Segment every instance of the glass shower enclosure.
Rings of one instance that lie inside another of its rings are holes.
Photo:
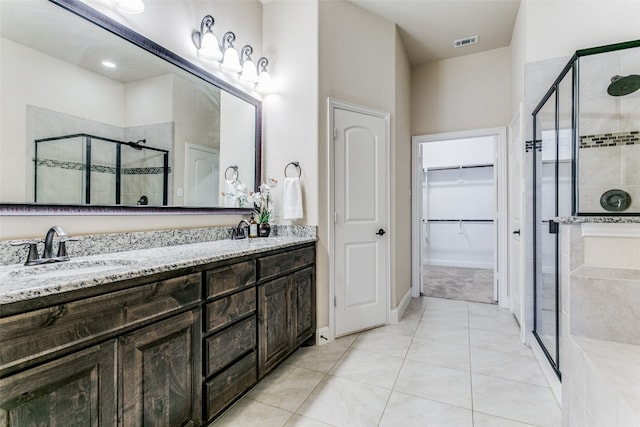
[[[557,374],[561,378],[560,353],[561,314],[562,300],[560,281],[559,233],[558,218],[570,216],[638,215],[640,211],[640,90],[640,40],[577,51],[548,90],[533,112],[533,141],[529,141],[526,149],[533,154],[534,232],[534,335]]]

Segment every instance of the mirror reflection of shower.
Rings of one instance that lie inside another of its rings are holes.
[[[35,139],[34,174],[34,203],[113,205],[141,205],[162,206],[167,205],[169,166],[169,151],[148,145],[146,139],[140,139],[136,141],[122,141],[83,133]]]

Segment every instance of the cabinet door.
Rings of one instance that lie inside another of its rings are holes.
[[[119,345],[119,363],[121,423],[125,427],[136,426],[172,426],[199,425],[201,402],[200,380],[201,374],[199,310],[192,310],[151,325],[120,338]]]
[[[291,342],[290,324],[291,278],[287,276],[258,286],[258,334],[259,364],[259,377],[261,378],[287,354],[290,348]]]
[[[0,426],[116,426],[115,345],[114,340],[109,342],[78,352],[0,380],[0,395],[2,399],[0,406]]]
[[[293,331],[293,346],[297,347],[315,334],[315,300],[314,277],[314,270],[312,266],[299,271],[293,275],[292,321],[291,322]]]

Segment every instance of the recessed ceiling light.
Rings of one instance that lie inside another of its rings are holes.
[[[112,3],[118,8],[126,12],[131,13],[139,13],[143,12],[145,8],[144,4],[142,0],[112,0]]]
[[[116,68],[116,64],[112,62],[108,61],[104,60],[106,61],[102,61],[102,65],[108,68]]]

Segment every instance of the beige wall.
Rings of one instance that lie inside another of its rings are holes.
[[[318,8],[317,1],[278,0],[269,2],[264,5],[264,32],[265,54],[272,62],[269,68],[275,93],[264,96],[263,173],[264,177],[270,175],[282,181],[284,177],[284,169],[289,162],[298,161],[302,171],[303,201],[304,219],[295,221],[295,224],[318,225],[318,163],[317,158],[318,136],[318,90]],[[292,223],[282,218],[282,183],[273,188],[272,193],[275,200],[275,222],[280,223]],[[293,176],[295,169],[290,167],[288,173]]]
[[[396,306],[405,294],[411,290],[411,242],[412,238],[411,227],[411,149],[410,114],[411,89],[410,85],[411,75],[411,68],[397,29],[396,30],[395,43],[396,59],[395,82],[396,110],[395,143],[392,158],[391,173],[395,180],[393,194],[395,206],[392,210],[392,220],[395,225],[395,231],[391,237],[394,260],[392,268],[392,279],[395,283],[395,302],[392,302],[392,307]]]
[[[328,208],[330,193],[327,173],[329,165],[327,141],[327,99],[331,98],[389,113],[391,114],[391,175],[390,179],[392,215],[390,219],[391,265],[391,276],[392,295],[391,308],[395,307],[399,296],[404,295],[410,286],[410,265],[405,261],[410,260],[410,221],[406,221],[405,216],[410,213],[408,197],[408,181],[406,176],[398,177],[393,171],[406,169],[410,162],[408,114],[408,61],[397,37],[395,25],[342,0],[321,0],[320,5],[319,52],[319,129],[318,162],[321,173],[319,191],[319,219],[318,312],[318,327],[326,326],[328,322],[329,276],[328,248],[329,216]]]
[[[507,47],[485,52],[433,62],[414,67],[411,74],[411,135],[419,135],[506,126],[509,119],[509,101],[511,82],[511,49]]]

